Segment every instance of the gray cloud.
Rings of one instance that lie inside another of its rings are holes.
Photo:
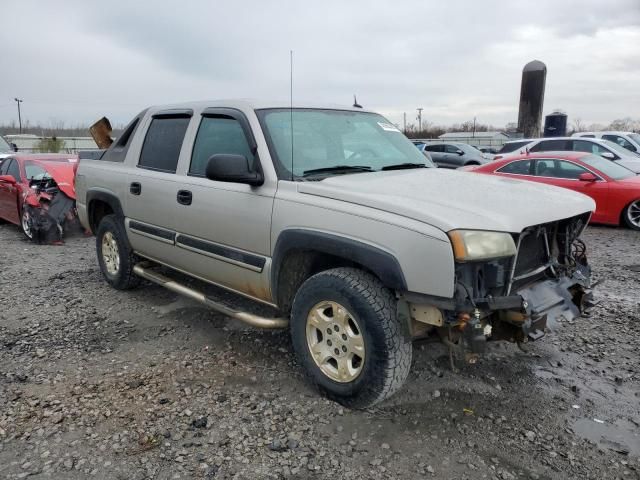
[[[536,57],[548,65],[546,111],[559,107],[586,122],[606,122],[619,117],[639,115],[640,94],[635,87],[640,81],[640,5],[637,0],[539,1],[409,1],[392,3],[377,0],[352,2],[330,0],[314,4],[292,0],[270,1],[109,2],[107,8],[81,1],[39,3],[24,0],[11,7],[11,19],[0,31],[0,43],[7,52],[1,83],[0,122],[15,119],[14,95],[24,98],[25,116],[33,122],[87,123],[104,114],[121,124],[147,105],[192,99],[242,97],[287,98],[289,90],[289,49],[294,49],[294,89],[296,98],[347,104],[356,92],[361,103],[387,114],[394,122],[400,122],[404,111],[412,121],[417,106],[425,107],[425,118],[436,123],[460,122],[476,116],[482,121],[501,125],[516,118],[520,74],[523,64]]]

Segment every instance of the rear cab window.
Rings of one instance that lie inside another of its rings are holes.
[[[151,170],[168,173],[175,173],[186,131],[191,118],[191,114],[181,113],[174,114],[159,114],[154,116],[147,131],[139,158],[138,167]]]

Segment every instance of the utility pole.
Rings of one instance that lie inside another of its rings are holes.
[[[473,126],[473,138],[475,138],[476,126],[476,118],[474,115]]]
[[[403,115],[403,133],[407,134],[406,133],[406,112],[404,112]]]
[[[418,129],[421,133],[422,129],[422,112],[423,108],[421,108],[423,107],[417,108],[418,115],[417,118],[419,125],[419,129]]]
[[[19,121],[19,132],[21,135],[22,131],[21,114],[20,103],[24,102],[23,101],[23,99],[20,99],[16,97],[13,99],[17,102]]]

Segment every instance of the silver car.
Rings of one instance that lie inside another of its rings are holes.
[[[458,168],[463,166],[484,164],[490,161],[487,156],[475,148],[467,144],[454,142],[430,142],[425,145],[424,150],[430,154],[434,163],[443,168]]]

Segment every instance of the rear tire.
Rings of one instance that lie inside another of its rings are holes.
[[[291,336],[296,354],[311,380],[326,396],[348,407],[365,408],[374,405],[395,393],[403,384],[409,373],[412,355],[412,346],[408,326],[397,320],[395,296],[372,274],[353,268],[337,268],[316,274],[304,282],[295,296],[291,316]]]
[[[624,209],[623,214],[623,219],[626,225],[630,228],[634,230],[640,230],[640,199],[633,202]]]
[[[132,288],[136,286],[140,283],[140,278],[133,273],[133,268],[139,259],[132,251],[122,224],[115,215],[111,214],[102,218],[98,227],[96,235],[96,248],[99,265],[103,275],[108,283],[117,290],[124,290]]]

